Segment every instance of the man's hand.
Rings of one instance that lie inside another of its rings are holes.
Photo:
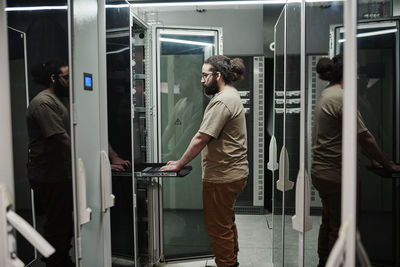
[[[389,164],[386,166],[383,167],[388,171],[392,173],[395,172],[400,172],[400,165],[395,164],[393,161],[389,161]]]
[[[169,161],[166,165],[160,168],[160,171],[178,171],[182,169],[183,167],[180,163],[179,161]]]
[[[196,157],[212,138],[211,136],[200,132],[197,132],[195,136],[192,139],[188,147],[185,152],[182,156],[178,161],[169,161],[166,165],[161,168],[160,167],[160,171],[178,171],[180,170],[187,164]]]
[[[383,165],[376,161],[377,160],[372,159],[371,162],[373,167],[376,168],[383,168]]]
[[[112,171],[123,171],[125,170],[124,166],[116,164],[111,164],[111,167]]]
[[[129,160],[125,160],[121,158],[118,156],[116,157],[115,157],[111,159],[110,160],[112,165],[119,165],[123,167],[124,168],[129,168],[131,166],[131,162]]]

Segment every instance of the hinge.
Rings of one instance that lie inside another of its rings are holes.
[[[133,202],[134,208],[137,208],[137,199],[136,194],[133,194]]]
[[[72,113],[73,125],[77,125],[77,105],[78,104],[74,103],[72,105]]]

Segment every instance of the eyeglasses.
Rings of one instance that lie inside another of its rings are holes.
[[[201,78],[205,80],[207,79],[209,75],[213,74],[213,72],[209,72],[211,73],[203,73],[201,74]]]

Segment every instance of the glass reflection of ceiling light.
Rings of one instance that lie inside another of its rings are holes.
[[[67,8],[66,4],[65,6],[41,6],[23,7],[7,7],[6,6],[5,11],[9,12],[16,11],[28,11],[53,10],[66,10]]]
[[[214,44],[210,43],[200,42],[185,40],[180,39],[166,38],[160,38],[160,41],[167,42],[179,43],[186,44],[194,45],[205,46],[214,46]]]
[[[122,4],[107,4],[105,8],[122,8],[131,6],[136,7],[163,7],[182,6],[205,5],[243,5],[276,4],[282,4],[294,2],[303,2],[300,0],[259,0],[257,1],[253,0],[248,1],[214,1],[196,2],[197,1],[190,2],[169,2],[153,3],[149,3],[141,2],[143,3]],[[4,10],[10,12],[15,11],[29,11],[52,10],[66,10],[68,6],[43,6],[21,7],[6,7]],[[305,2],[340,2],[346,0],[305,0]]]
[[[127,47],[125,48],[124,48],[117,50],[106,52],[107,55],[111,54],[115,54],[120,53],[126,51],[130,49],[131,48]]]
[[[131,5],[134,7],[163,7],[184,6],[205,5],[209,6],[213,6],[236,5],[252,5],[273,4],[284,4],[287,2],[284,0],[262,0],[256,1],[252,0],[254,1],[207,1],[201,2],[195,1],[189,2],[191,1],[185,2],[168,2],[150,3],[140,2],[142,3],[133,2]]]
[[[136,2],[131,3],[131,6],[136,7],[164,7],[185,6],[203,5],[214,6],[237,5],[258,5],[279,4],[283,4],[297,2],[301,4],[302,0],[258,0],[250,0],[248,1],[208,1],[200,2],[196,1],[178,2],[160,2],[156,3]],[[305,2],[342,2],[346,0],[305,0]]]
[[[365,37],[381,35],[393,33],[396,33],[397,31],[397,29],[389,29],[387,30],[375,31],[371,32],[361,33],[357,34],[357,37],[361,38]],[[339,39],[338,42],[341,43],[345,42],[345,39]]]
[[[125,8],[131,6],[128,4],[106,4],[105,7],[108,8]]]
[[[5,11],[9,12],[16,11],[32,11],[51,10],[67,10],[68,7],[65,5],[63,6],[40,6],[22,7],[7,7],[6,6]],[[109,4],[111,5],[106,5],[106,8],[124,8],[129,7],[129,4],[113,4],[115,5]]]

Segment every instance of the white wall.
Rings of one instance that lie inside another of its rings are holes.
[[[218,27],[223,27],[223,39],[224,49],[223,53],[227,55],[263,55],[263,44],[264,40],[263,31],[263,8],[253,10],[249,9],[213,10],[207,10],[203,13],[192,11],[190,11],[158,12],[158,20],[165,25],[199,26]]]

